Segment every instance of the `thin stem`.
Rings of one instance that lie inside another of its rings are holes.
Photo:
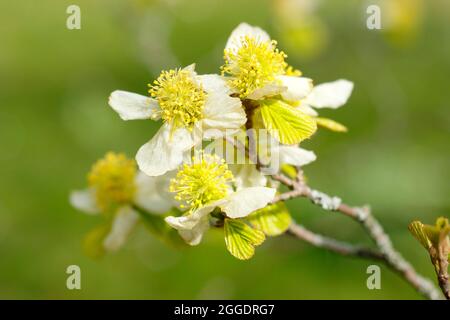
[[[283,174],[279,173],[280,174],[276,174],[272,175],[272,177],[275,181],[276,180],[289,187],[293,187],[295,183],[293,180]]]
[[[440,252],[438,261],[439,267],[437,273],[438,282],[441,289],[443,293],[447,300],[450,300],[450,284],[448,270],[449,263],[448,260],[448,252]],[[444,250],[441,248],[439,248],[439,250]]]
[[[441,295],[431,281],[418,274],[409,262],[404,259],[399,252],[395,250],[389,237],[385,232],[381,225],[371,213],[370,208],[366,207],[353,207],[343,203],[341,199],[310,188],[305,183],[302,177],[297,176],[296,181],[282,175],[278,175],[273,178],[293,189],[291,191],[278,195],[274,202],[279,201],[283,201],[297,197],[305,197],[311,200],[315,204],[326,210],[339,212],[350,217],[362,225],[376,245],[382,256],[382,260],[393,270],[397,272],[419,292],[429,299],[440,299]]]

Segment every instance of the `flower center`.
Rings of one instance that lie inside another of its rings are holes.
[[[227,196],[229,188],[228,183],[233,180],[233,176],[224,160],[212,155],[204,154],[198,159],[193,157],[193,164],[184,164],[177,174],[175,178],[171,180],[169,191],[176,193],[175,199],[182,202],[182,208],[196,209],[210,202],[219,200]]]
[[[94,164],[88,176],[88,185],[96,190],[96,198],[97,204],[103,213],[112,210],[116,206],[130,203],[133,199],[136,189],[135,183],[134,181],[136,173],[136,165],[134,161],[129,159],[123,154],[117,154],[109,151],[103,159],[101,159]]]
[[[195,82],[191,71],[180,69],[163,71],[153,85],[149,84],[149,92],[152,97],[158,100],[161,110],[161,116],[164,121],[171,122],[177,127],[182,126],[190,128],[197,121],[202,119],[202,113],[206,98],[206,94],[203,90],[201,84]]]
[[[276,76],[284,74],[288,66],[284,59],[288,56],[284,52],[280,51],[276,48],[276,41],[262,42],[258,41],[254,38],[247,36],[242,39],[242,45],[237,51],[229,50],[224,50],[225,65],[222,66],[222,74],[229,74],[235,78],[229,81],[231,85],[238,90],[241,98],[245,97],[253,92],[254,90],[262,87],[269,83],[274,81]]]

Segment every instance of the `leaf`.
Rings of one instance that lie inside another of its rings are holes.
[[[283,144],[297,144],[311,136],[317,129],[317,125],[315,119],[299,110],[280,100],[269,99],[261,102],[260,110],[263,122],[265,127],[273,137],[280,141]]]
[[[265,239],[265,235],[262,231],[254,229],[241,220],[239,219],[225,219],[224,224],[225,243],[228,250],[233,256],[241,260],[245,260],[249,259],[254,255],[255,247],[263,243]]]
[[[96,259],[101,257],[105,254],[105,250],[103,244],[104,240],[109,233],[111,229],[111,223],[105,223],[95,228],[88,233],[85,237],[83,241],[83,250],[87,256]]]
[[[333,120],[331,119],[318,117],[314,119],[316,119],[317,125],[318,125],[325,128],[335,132],[346,132],[348,131],[347,127],[346,127],[340,123]]]
[[[294,179],[295,179],[297,175],[297,171],[295,167],[291,165],[287,164],[282,164],[281,167],[282,172],[288,176],[289,178]]]
[[[429,239],[427,234],[424,229],[424,225],[419,221],[414,221],[409,224],[408,228],[409,230],[418,241],[428,250],[432,245],[431,241]]]
[[[413,221],[408,227],[411,232],[429,252],[430,256],[437,273],[441,265],[442,258],[450,262],[450,241],[449,237],[450,231],[450,225],[448,219],[440,216],[436,221],[435,225],[425,225],[418,221]]]
[[[440,240],[441,235],[440,230],[433,225],[423,225],[423,230],[431,244],[433,246],[438,249]]]
[[[291,217],[285,204],[281,202],[269,205],[249,215],[246,219],[251,225],[258,229],[262,231],[268,236],[276,236],[284,233],[288,228],[291,223]]]
[[[439,230],[448,234],[450,231],[450,226],[449,221],[447,218],[443,217],[439,217],[436,221],[436,226]]]
[[[169,226],[164,219],[166,216],[173,215],[182,215],[176,208],[171,209],[167,214],[161,215],[152,214],[145,211],[141,208],[135,206],[134,208],[140,215],[142,221],[149,232],[162,241],[169,245],[176,247],[185,247],[186,245],[184,241],[180,237],[177,231]]]

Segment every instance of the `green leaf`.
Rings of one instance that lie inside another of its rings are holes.
[[[95,228],[88,233],[85,237],[83,241],[83,250],[87,256],[95,259],[101,257],[105,254],[105,250],[103,244],[104,240],[109,233],[111,229],[111,223],[105,223]]]
[[[253,213],[249,215],[246,219],[251,225],[258,229],[262,231],[268,236],[276,236],[284,233],[288,228],[291,223],[291,217],[285,204],[281,202],[269,205],[264,208],[260,209]]]
[[[440,262],[443,258],[447,258],[448,262],[450,262],[450,241],[449,237],[450,231],[450,225],[448,219],[444,217],[439,217],[436,221],[435,225],[429,225],[423,224],[419,221],[413,221],[408,227],[411,232],[429,252],[431,259],[436,270],[436,272],[439,272]]]
[[[440,230],[433,225],[423,225],[423,230],[431,244],[433,246],[436,248],[440,247],[439,246],[441,235]]]
[[[289,178],[294,179],[295,179],[297,175],[297,171],[295,167],[291,165],[287,164],[282,164],[281,167],[281,171],[289,177]]]
[[[142,221],[149,232],[162,241],[169,245],[176,247],[185,247],[186,245],[184,241],[181,238],[176,230],[172,228],[165,222],[164,218],[169,215],[181,215],[181,212],[175,208],[172,209],[167,213],[163,215],[158,215],[152,214],[147,212],[141,208],[135,206],[134,208],[140,215]]]
[[[424,229],[424,225],[419,221],[414,221],[409,224],[408,228],[409,230],[416,239],[428,250],[432,245],[431,241],[429,239],[427,234]]]
[[[448,219],[444,217],[439,217],[436,221],[436,228],[442,232],[444,232],[448,234],[450,231],[450,224]]]
[[[317,125],[315,119],[299,110],[280,100],[269,99],[261,102],[260,111],[264,125],[271,135],[283,144],[297,144],[311,136],[317,129]]]
[[[245,260],[249,259],[254,255],[255,247],[263,243],[265,239],[264,233],[259,230],[254,229],[248,225],[241,219],[225,219],[224,224],[225,243],[228,250],[233,256],[241,260]]]
[[[333,120],[332,119],[317,117],[316,119],[317,125],[318,125],[325,128],[335,132],[346,132],[348,131],[347,127],[346,127],[340,123]]]

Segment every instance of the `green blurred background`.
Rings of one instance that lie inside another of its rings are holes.
[[[82,254],[81,241],[86,232],[99,223],[97,218],[79,213],[67,203],[70,190],[84,187],[86,174],[93,162],[109,150],[124,151],[130,156],[153,135],[158,125],[149,121],[123,122],[107,105],[108,94],[118,88],[145,94],[148,84],[164,69],[196,63],[199,73],[217,73],[222,62],[222,49],[231,30],[242,21],[258,25],[267,30],[289,56],[288,61],[318,83],[344,78],[355,81],[354,92],[348,104],[340,110],[321,113],[347,125],[351,131],[345,135],[322,130],[304,145],[318,154],[318,160],[304,169],[313,187],[341,196],[352,204],[370,203],[398,249],[424,274],[435,279],[426,253],[407,231],[407,224],[416,217],[431,224],[438,215],[450,215],[450,142],[450,85],[450,5],[449,1],[391,0],[382,4],[382,30],[366,29],[367,5],[384,1],[220,0],[122,1],[115,0],[41,1],[24,0],[0,3],[0,106],[0,298],[49,299],[131,298],[166,299],[208,298],[365,299],[421,299],[419,295],[391,271],[382,266],[382,290],[366,289],[366,269],[371,262],[341,257],[309,246],[287,236],[271,239],[258,248],[254,258],[246,262],[236,260],[227,252],[220,231],[210,231],[200,246],[175,252],[147,234],[143,227],[138,228],[120,252],[94,262]],[[321,211],[303,199],[289,203],[294,218],[315,231],[354,242],[371,243],[358,225],[339,215]],[[82,290],[69,291],[66,287],[66,267],[72,264],[81,266]],[[81,30],[68,30],[66,9],[72,3],[81,7]]]

